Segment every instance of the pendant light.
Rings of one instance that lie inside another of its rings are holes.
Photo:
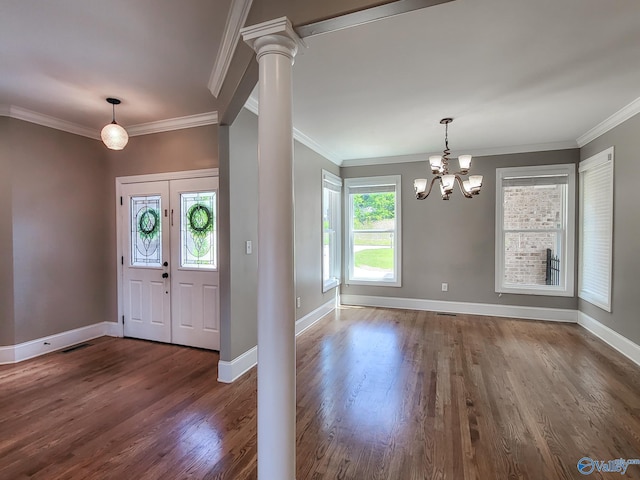
[[[121,103],[120,99],[112,98],[107,98],[106,101],[112,105],[113,118],[111,123],[106,125],[101,132],[101,137],[103,142],[109,149],[116,150],[122,150],[128,142],[129,137],[127,131],[121,126],[116,123],[115,116],[115,106]]]

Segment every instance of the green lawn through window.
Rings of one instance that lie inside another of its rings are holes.
[[[394,257],[392,248],[382,248],[378,249],[367,249],[355,252],[354,258],[356,267],[370,267],[388,270],[392,270]]]

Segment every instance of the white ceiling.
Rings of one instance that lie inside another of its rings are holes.
[[[25,0],[1,0],[0,5],[0,104],[16,106],[87,127],[98,129],[111,120],[111,107],[104,99],[110,96],[121,98],[122,104],[116,108],[116,116],[119,123],[125,126],[214,111],[218,108],[208,88],[208,83],[222,37],[231,0],[117,0],[101,1],[63,0],[47,1]]]
[[[457,0],[353,28],[304,39],[309,48],[297,56],[294,72],[294,122],[299,137],[336,161],[440,152],[443,147],[443,127],[437,122],[446,115],[456,118],[449,131],[453,152],[478,155],[490,152],[535,150],[576,146],[576,139],[640,96],[640,1],[631,0]],[[116,110],[118,122],[125,127],[217,111],[217,101],[207,88],[232,0],[190,0],[186,3],[167,0],[112,0],[108,2],[5,0],[0,1],[0,105],[14,105],[98,131],[110,118],[110,107],[103,99],[112,95],[124,101]]]
[[[576,139],[617,111],[640,96],[640,3],[636,0],[458,0],[369,24],[305,39],[309,48],[296,58],[294,69],[294,125],[337,160],[344,160],[443,151],[444,127],[438,123],[442,117],[455,117],[449,128],[450,145],[454,152],[476,154],[505,151],[522,151],[577,146]]]

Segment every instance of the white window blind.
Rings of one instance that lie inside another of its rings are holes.
[[[579,168],[580,190],[579,265],[579,297],[607,311],[611,311],[611,294],[613,214],[613,147],[612,147],[580,163]]]

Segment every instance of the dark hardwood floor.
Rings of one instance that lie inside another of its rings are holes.
[[[583,456],[599,460],[640,458],[640,368],[576,325],[502,319],[477,316],[446,316],[428,312],[346,307],[326,317],[298,339],[297,480],[342,479],[367,480],[481,479],[640,479],[640,465],[630,465],[624,476],[619,473],[581,475],[576,464]],[[0,366],[0,479],[256,479],[256,369],[229,386],[217,382],[217,353],[134,340],[105,338],[90,341],[90,346],[67,353],[55,353],[15,365]]]

